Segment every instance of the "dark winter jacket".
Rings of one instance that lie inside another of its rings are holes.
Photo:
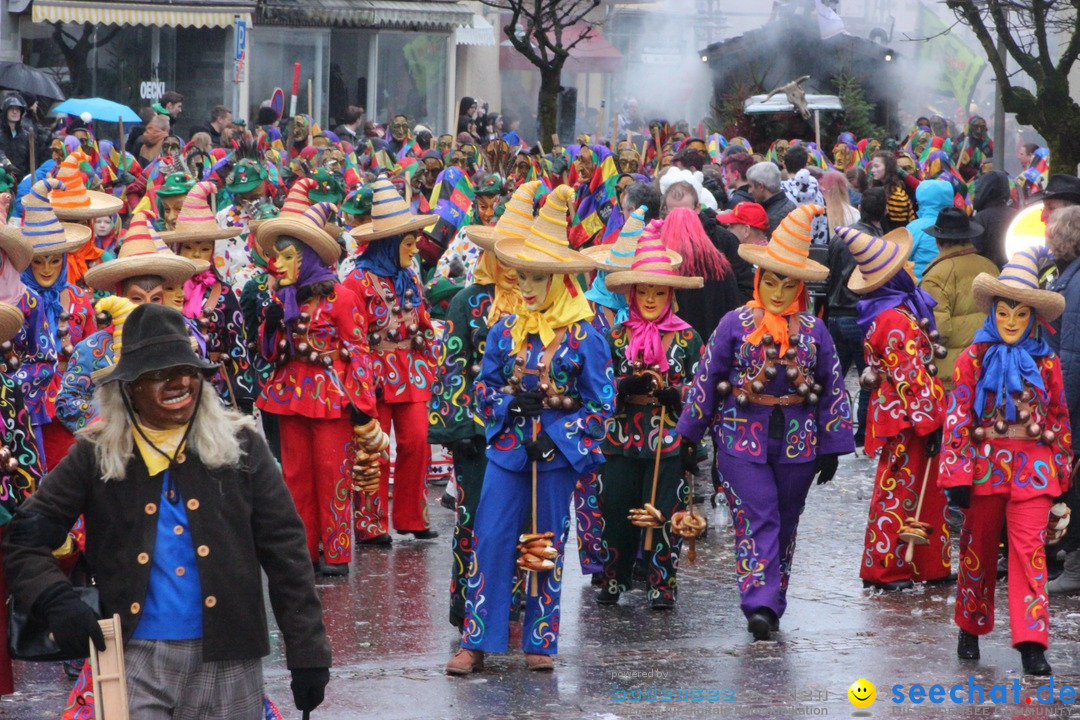
[[[828,261],[829,273],[826,283],[827,311],[829,316],[857,316],[856,303],[862,298],[848,289],[847,283],[856,266],[854,257],[841,237],[833,233],[828,244]],[[875,238],[881,236],[881,229],[860,221],[852,227]]]
[[[748,185],[731,191],[728,195],[724,208],[726,210],[733,210],[736,205],[741,202],[756,202],[747,189]]]
[[[782,190],[764,201],[762,205],[766,212],[768,220],[770,236],[779,226],[783,220],[796,206],[788,197],[785,192]]]
[[[976,183],[973,205],[975,212],[973,220],[984,227],[983,236],[974,239],[973,243],[979,254],[989,259],[997,265],[1000,270],[1008,260],[1005,250],[1005,237],[1008,227],[1018,210],[1010,205],[1011,200],[1008,176],[1004,171],[991,171],[979,178]]]
[[[731,266],[734,274],[740,297],[740,304],[749,301],[753,295],[754,267],[738,254],[739,239],[722,224],[716,220],[716,213],[706,209],[699,214],[699,218],[706,233],[710,238],[714,246],[724,254]]]
[[[1074,260],[1067,264],[1059,264],[1059,274],[1047,289],[1057,292],[1065,297],[1065,310],[1059,319],[1053,323],[1056,333],[1046,333],[1046,340],[1061,358],[1061,367],[1067,404],[1071,418],[1080,418],[1080,260]],[[1080,451],[1080,433],[1074,433],[1072,437],[1072,449],[1074,456]]]

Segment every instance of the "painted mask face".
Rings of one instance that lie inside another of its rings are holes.
[[[184,296],[183,283],[173,285],[167,285],[163,286],[163,300],[162,304],[175,309],[182,311],[184,303]]]
[[[640,159],[637,153],[632,150],[622,150],[619,155],[619,160],[621,171],[625,173],[637,173],[640,169]]]
[[[182,149],[181,143],[176,139],[168,136],[162,143],[161,150],[161,154],[174,157],[175,158],[179,157]]]
[[[204,241],[186,242],[181,244],[179,250],[179,254],[183,257],[194,260],[202,260],[211,261],[214,248],[214,241],[205,240]]]
[[[994,302],[995,310],[995,323],[999,334],[1005,343],[1012,345],[1022,340],[1026,336],[1032,319],[1033,313],[1031,306],[1024,304],[1012,304],[1004,300],[998,300]]]
[[[518,285],[518,271],[508,267],[501,262],[497,261],[497,286],[505,290],[511,289]]]
[[[879,182],[883,180],[885,173],[885,166],[884,161],[880,158],[876,157],[872,159],[870,166],[870,174],[872,179]]]
[[[278,249],[275,261],[278,278],[278,285],[283,286],[294,285],[297,281],[302,260],[300,251],[295,247],[289,245],[282,249]]]
[[[166,429],[180,427],[190,421],[195,411],[196,402],[202,381],[198,370],[193,367],[180,366],[143,374],[130,385],[132,403],[142,423],[154,429]]]
[[[687,142],[684,146],[686,148],[700,151],[707,154],[707,145],[703,141],[695,139]]]
[[[184,202],[186,195],[169,196],[161,197],[161,202],[163,209],[163,218],[165,225],[167,231],[175,230],[176,220]]]
[[[452,136],[448,134],[444,134],[439,137],[437,145],[437,149],[440,153],[444,154],[453,148],[453,143],[454,141]]]
[[[74,132],[75,137],[79,140],[81,147],[85,150],[89,150],[91,147],[91,141],[89,132],[81,129]]]
[[[661,157],[659,163],[659,170],[664,170],[672,164],[674,157],[673,153],[669,152],[665,152]]]
[[[302,140],[307,136],[308,130],[308,124],[306,119],[301,116],[297,116],[294,120],[291,133],[291,138],[294,142],[298,142]]]
[[[433,158],[428,158],[423,161],[426,172],[426,176],[428,180],[429,184],[433,186],[438,174],[443,170],[443,164],[440,160]]]
[[[914,160],[905,154],[897,158],[897,166],[910,174],[914,174],[916,171],[916,166]],[[881,167],[882,178],[884,174],[884,165],[882,162]]]
[[[463,170],[466,168],[466,155],[462,150],[458,149],[453,151],[450,157],[450,165]]]
[[[399,263],[402,268],[407,268],[411,266],[413,257],[418,253],[417,240],[417,236],[413,233],[406,234],[400,243],[399,252]]]
[[[576,157],[575,162],[579,180],[586,182],[591,179],[595,168],[591,152],[584,150]]]
[[[398,141],[404,140],[409,134],[409,126],[408,119],[404,116],[394,116],[391,126],[391,134],[394,139]]]
[[[41,287],[46,288],[53,286],[58,279],[65,260],[63,254],[49,254],[51,255],[38,256],[33,258],[31,266],[33,275],[35,279]]]
[[[498,197],[497,195],[479,195],[475,198],[477,205],[477,213],[482,223],[488,225],[494,216],[496,204]]]
[[[101,237],[107,236],[113,230],[113,220],[109,217],[100,217],[93,220],[93,230],[96,236]]]
[[[536,271],[518,270],[517,274],[519,287],[528,310],[537,311],[543,307],[549,293],[552,279],[551,274]]]
[[[148,291],[134,284],[130,284],[124,292],[123,295],[134,304],[138,305],[150,303],[155,304],[163,304],[164,294],[163,287],[158,285]]]
[[[834,147],[833,151],[834,165],[838,168],[847,169],[851,163],[851,151],[845,144],[839,143]]]
[[[322,148],[327,148],[331,146],[331,141],[328,137],[320,135],[313,138],[312,143],[315,147]]]
[[[985,121],[979,120],[972,124],[971,131],[972,136],[976,139],[981,140],[985,139],[987,135],[988,129]]]
[[[790,142],[787,140],[778,140],[774,147],[776,153],[776,157],[782,162],[783,158],[790,146]]]
[[[794,278],[781,276],[771,271],[764,271],[761,276],[758,289],[763,303],[767,310],[776,314],[782,313],[796,300],[801,282]]]
[[[651,284],[636,285],[634,290],[637,307],[643,318],[647,321],[656,321],[668,306],[671,291],[669,287]]]
[[[524,156],[518,156],[514,164],[514,174],[518,179],[523,180],[528,177],[531,167],[529,159]]]

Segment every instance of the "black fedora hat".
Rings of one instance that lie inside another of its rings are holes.
[[[195,352],[185,319],[179,311],[162,305],[148,303],[136,307],[127,317],[123,327],[120,359],[100,384],[117,381],[133,382],[146,373],[175,367],[186,366],[194,367],[208,375],[217,370],[218,365],[200,356]]]
[[[1051,175],[1041,196],[1041,200],[1056,199],[1068,201],[1073,203],[1080,204],[1080,178],[1075,176],[1061,173]]]
[[[924,230],[926,234],[937,239],[950,240],[958,240],[971,239],[981,236],[984,230],[983,226],[970,220],[966,212],[954,207],[948,207],[941,210],[934,225],[932,225]]]

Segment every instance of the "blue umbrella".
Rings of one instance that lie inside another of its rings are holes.
[[[126,123],[136,123],[141,122],[141,118],[129,107],[113,101],[102,98],[72,98],[62,102],[50,109],[51,113],[79,116],[88,112],[93,120],[108,121],[115,122],[119,119]]]

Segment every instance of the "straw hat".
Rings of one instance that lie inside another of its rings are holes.
[[[173,251],[165,242],[162,237],[162,234],[155,231],[150,234],[154,242],[155,250],[159,253],[166,253],[171,256],[175,255],[183,257]],[[204,259],[183,258],[194,266],[193,276],[199,274],[211,268],[211,261]]]
[[[581,251],[595,262],[600,270],[610,272],[625,271],[631,269],[638,246],[643,239],[647,206],[640,206],[631,214],[622,227],[615,243],[585,248]],[[666,250],[672,266],[676,269],[682,262],[682,257],[674,251]],[[659,238],[654,233],[647,238]]]
[[[11,304],[4,302],[0,302],[0,342],[6,342],[12,339],[20,330],[24,322],[24,317],[19,308]]]
[[[560,185],[548,194],[546,201],[525,237],[508,237],[496,241],[493,248],[499,260],[508,267],[541,272],[570,274],[595,270],[597,265],[586,255],[570,249],[567,237],[567,215],[575,197],[574,189],[567,185]]]
[[[337,208],[333,204],[324,202],[311,205],[298,213],[299,203],[295,203],[290,207],[288,201],[278,217],[267,220],[261,223],[256,234],[256,241],[259,252],[265,259],[276,255],[275,243],[279,237],[285,236],[294,237],[312,248],[328,266],[335,267],[341,253],[341,248],[336,239],[339,230],[332,220],[337,215]]]
[[[740,257],[759,268],[804,281],[821,281],[827,278],[829,271],[827,267],[809,259],[809,251],[811,240],[811,225],[813,218],[824,213],[824,208],[818,205],[808,204],[798,206],[787,215],[773,233],[768,244],[764,246],[743,244],[738,247]]]
[[[1065,297],[1059,293],[1041,289],[1039,283],[1039,270],[1041,263],[1049,261],[1049,254],[1045,247],[1032,247],[1015,253],[996,278],[986,273],[981,273],[973,280],[972,291],[977,305],[982,312],[990,314],[994,298],[999,297],[1017,301],[1031,306],[1042,320],[1049,322],[1056,320],[1062,313],[1065,307]]]
[[[51,193],[64,186],[57,178],[47,178],[36,182],[29,193],[23,198],[24,216],[25,221],[24,226],[15,232],[21,232],[21,245],[16,252],[26,252],[25,264],[20,268],[23,262],[21,253],[18,259],[9,251],[9,256],[17,268],[24,269],[32,257],[70,252],[82,246],[92,238],[92,229],[87,225],[71,223],[62,223],[57,219],[49,199]]]
[[[61,163],[56,177],[63,185],[51,191],[50,198],[55,215],[62,220],[84,221],[99,217],[110,216],[120,211],[123,206],[123,200],[108,194],[87,189],[79,166],[91,159],[80,149],[67,156]]]
[[[848,281],[848,288],[854,293],[862,295],[880,288],[901,269],[911,253],[913,246],[913,237],[906,228],[899,228],[880,238],[874,237],[852,228],[838,227],[833,230],[847,245],[857,264]]]
[[[496,240],[511,237],[524,237],[529,231],[534,220],[533,205],[536,192],[542,183],[538,180],[521,184],[507,202],[503,213],[494,226],[472,225],[465,228],[467,238],[483,250],[491,250]]]
[[[610,273],[604,281],[609,290],[625,288],[638,284],[648,284],[661,285],[673,288],[701,288],[704,284],[702,276],[687,277],[677,273],[678,264],[672,261],[672,255],[677,255],[666,249],[658,235],[651,233],[642,236],[636,246],[631,262],[630,269]]]
[[[203,181],[195,184],[187,194],[176,220],[174,230],[163,232],[161,236],[165,243],[172,244],[191,242],[223,240],[238,236],[242,231],[240,227],[221,228],[217,223],[209,204],[209,197],[216,192],[216,185],[210,181]]]
[[[395,235],[399,235],[419,230],[439,220],[437,215],[414,215],[409,206],[397,191],[386,175],[380,175],[373,184],[372,222],[350,232],[358,244]]]
[[[196,267],[192,262],[173,253],[166,248],[164,252],[159,252],[159,247],[165,247],[152,223],[156,215],[149,211],[141,211],[134,214],[121,241],[121,247],[116,259],[95,266],[89,269],[84,276],[86,282],[92,289],[112,292],[120,282],[128,278],[143,275],[161,276],[166,284],[175,284],[190,278],[195,272]]]

